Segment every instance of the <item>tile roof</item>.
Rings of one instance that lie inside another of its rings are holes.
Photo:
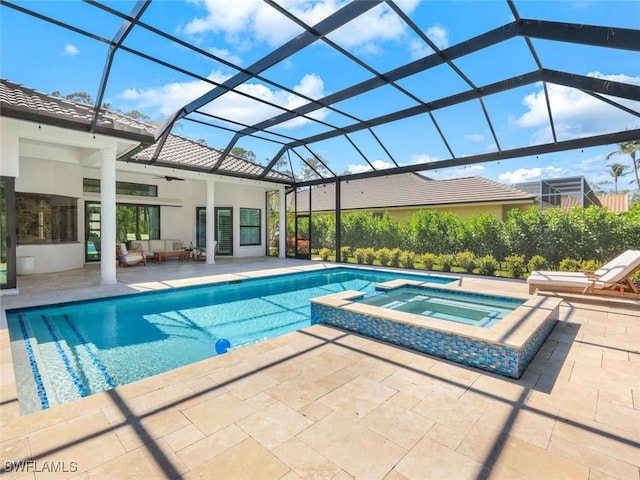
[[[628,194],[598,194],[597,197],[601,207],[605,208],[609,211],[615,213],[624,212],[629,210],[629,198]],[[567,211],[576,206],[580,207],[583,206],[579,197],[563,195],[560,202],[560,208],[565,211]]]
[[[625,193],[626,194],[601,194],[597,195],[598,198],[602,206],[611,212],[625,212],[629,210],[629,195]]]
[[[408,173],[346,181],[341,182],[341,201],[343,209],[366,209],[419,206],[429,206],[476,203],[534,202],[535,196],[506,185],[478,176],[445,180],[434,180],[415,173]],[[335,198],[335,184],[331,183],[311,189],[314,211],[333,210]],[[308,189],[298,195],[298,210],[304,209],[308,203]]]
[[[4,116],[56,125],[61,127],[88,131],[94,114],[94,106],[75,102],[59,97],[49,95],[4,79],[0,79],[0,114]],[[153,140],[154,127],[117,112],[102,109],[98,117],[95,132],[114,136],[134,139],[148,143]]]
[[[4,79],[0,79],[0,115],[9,117],[55,125],[60,127],[88,131],[94,114],[93,106],[72,101],[40,92]],[[141,142],[143,149],[127,160],[149,163],[154,155],[156,146],[155,137],[156,125],[142,122],[123,114],[102,109],[98,118],[96,133],[100,133],[137,140]],[[205,171],[213,167],[221,155],[221,151],[177,135],[169,134],[157,161],[162,164],[169,164],[176,168]],[[235,176],[259,176],[265,168],[260,165],[229,154],[215,174]],[[265,180],[277,180],[289,183],[293,179],[288,175],[272,170],[266,175]]]
[[[208,146],[174,134],[169,134],[157,160],[158,164],[170,164],[176,168],[182,167],[186,169],[206,171],[212,168],[221,156],[221,151]],[[221,175],[242,176],[259,176],[264,170],[263,166],[229,154],[215,173]],[[152,159],[156,149],[156,143],[131,156],[130,160],[149,163]],[[288,175],[275,171],[271,171],[266,175],[265,180],[275,180],[290,181],[293,179]]]

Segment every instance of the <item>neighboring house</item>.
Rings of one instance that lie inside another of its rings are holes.
[[[259,174],[263,167],[240,158],[229,156],[217,167],[220,151],[170,133],[157,159],[153,126],[114,112],[102,110],[95,120],[92,107],[45,94],[5,80],[0,81],[0,212],[2,238],[0,264],[6,258],[8,277],[0,276],[0,287],[10,288],[15,285],[16,258],[32,257],[33,273],[56,272],[81,267],[87,262],[100,260],[103,284],[116,282],[115,241],[155,238],[180,240],[186,246],[204,246],[205,238],[218,240],[218,255],[247,256],[265,256],[267,249],[267,192],[278,192],[284,202],[284,190],[291,177],[271,171],[261,180],[247,179],[247,174]],[[279,219],[284,230],[284,212]],[[213,253],[206,261],[213,263]]]
[[[421,209],[433,209],[453,213],[463,220],[478,213],[489,213],[501,220],[506,220],[508,210],[516,208],[524,210],[536,204],[536,195],[478,176],[445,180],[434,180],[416,173],[407,173],[388,176],[346,181],[341,182],[341,212],[362,211],[371,211],[375,213],[389,212],[391,216],[400,219]],[[309,210],[309,193],[311,193],[311,211],[315,213],[333,213],[335,202],[335,184],[328,184],[297,192],[297,214],[306,214]],[[293,209],[290,198],[289,209]]]
[[[564,210],[568,210],[576,206],[583,208],[593,205],[605,208],[609,211],[617,213],[628,211],[629,207],[629,198],[627,194],[596,194],[584,177],[580,176],[573,177],[555,178],[515,184],[514,187],[528,192],[536,196],[540,205],[544,208],[559,207]]]

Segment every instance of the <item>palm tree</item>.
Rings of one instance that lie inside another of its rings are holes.
[[[610,173],[614,180],[615,189],[615,193],[618,194],[617,182],[619,178],[627,174],[628,165],[617,163],[607,165],[610,169]]]
[[[632,160],[632,166],[634,170],[635,176],[636,185],[640,188],[640,179],[639,168],[640,158],[636,159],[636,154],[640,149],[640,140],[633,140],[635,141],[623,142],[618,144],[619,150],[610,153],[605,157],[608,161],[612,156],[619,155],[629,155]]]

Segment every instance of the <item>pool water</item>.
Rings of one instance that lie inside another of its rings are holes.
[[[217,355],[216,342],[226,338],[233,349],[274,337],[309,326],[311,316],[309,299],[346,290],[373,292],[377,283],[399,278],[406,278],[441,284],[457,281],[455,277],[443,277],[341,267],[327,270],[272,276],[267,278],[245,280],[69,304],[7,311],[7,316],[22,413],[34,411],[128,383]]]
[[[524,304],[525,300],[465,293],[437,289],[404,287],[383,292],[376,292],[372,295],[367,296],[357,302],[409,313],[486,328],[490,327],[520,306]]]

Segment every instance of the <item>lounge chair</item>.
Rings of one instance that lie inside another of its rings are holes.
[[[539,270],[530,272],[533,274],[540,275],[550,275],[573,276],[581,276],[586,275],[593,278],[599,278],[621,263],[625,263],[628,256],[631,258],[637,250],[627,250],[594,271],[567,272],[561,271],[545,271]]]
[[[576,293],[600,295],[610,295],[633,298],[640,298],[640,291],[631,278],[634,273],[640,269],[640,250],[629,250],[606,264],[606,270],[602,275],[594,276],[578,272],[562,272],[534,271],[527,279],[530,294],[540,291]]]
[[[116,247],[116,253],[118,261],[121,266],[126,266],[135,265],[141,263],[146,266],[146,256],[144,252],[132,251],[128,251],[125,243],[118,243]]]

